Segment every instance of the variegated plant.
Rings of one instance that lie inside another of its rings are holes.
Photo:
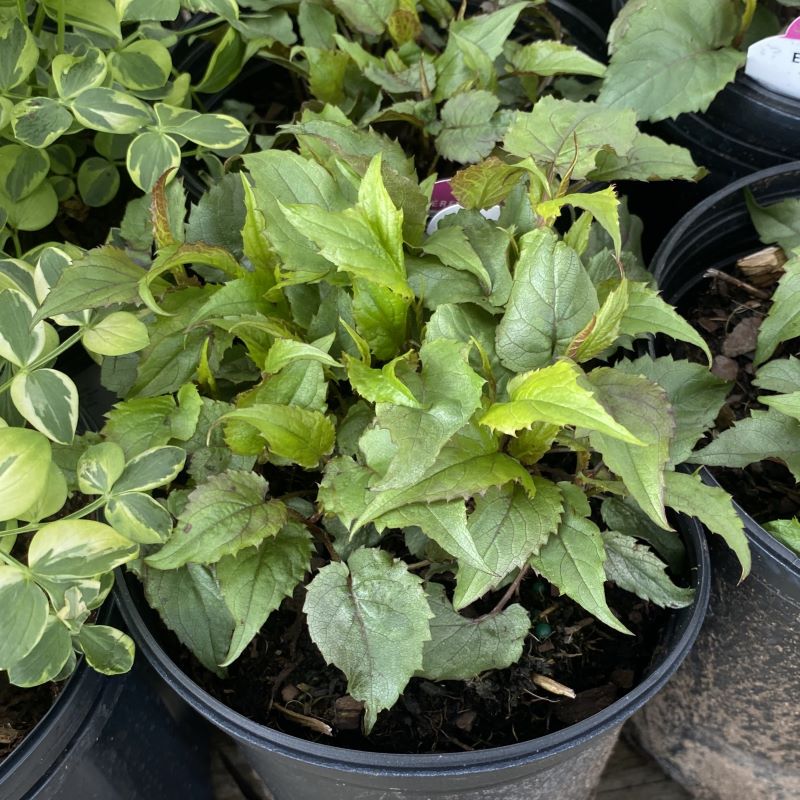
[[[416,674],[435,680],[460,680],[516,662],[530,633],[530,617],[515,597],[522,580],[536,572],[608,626],[628,631],[605,599],[606,580],[662,606],[690,604],[693,592],[674,583],[664,568],[679,576],[684,553],[666,508],[696,514],[729,541],[747,573],[750,553],[728,495],[676,470],[714,418],[725,386],[702,365],[645,356],[632,360],[621,350],[639,336],[660,332],[702,345],[702,340],[654,291],[635,251],[635,221],[622,216],[613,188],[581,193],[572,190],[637,133],[632,118],[572,126],[575,136],[561,137],[558,116],[532,130],[523,114],[506,136],[505,152],[457,175],[454,184],[464,209],[428,233],[426,215],[432,181],[418,182],[410,162],[393,141],[341,122],[337,137],[302,138],[303,153],[268,151],[245,156],[246,175],[229,175],[183,219],[179,184],[157,185],[153,198],[154,240],[137,235],[135,250],[108,245],[69,265],[44,300],[37,317],[127,308],[146,324],[151,343],[135,353],[103,358],[103,381],[123,399],[108,414],[99,441],[82,454],[76,473],[89,510],[100,509],[118,533],[141,543],[141,557],[129,563],[161,618],[206,667],[220,672],[238,657],[285,599],[301,589],[309,632],[327,661],[345,672],[350,694],[364,702],[366,731]],[[149,210],[135,206],[124,227],[136,233]],[[477,209],[491,202],[503,204],[498,221],[486,220]],[[562,213],[577,215],[562,234],[553,226]],[[612,113],[575,103],[572,114]],[[138,265],[152,243],[156,257]]]
[[[52,223],[61,203],[74,202],[77,196],[86,207],[104,206],[115,197],[121,182],[119,166],[124,164],[136,187],[148,192],[161,174],[180,165],[183,146],[192,142],[198,155],[208,152],[227,154],[238,152],[248,138],[243,124],[229,115],[197,113],[190,108],[193,90],[190,74],[175,71],[169,46],[193,34],[193,29],[171,30],[181,9],[178,2],[158,2],[95,0],[44,0],[34,3],[0,2],[0,248],[10,234],[20,256],[19,231],[36,231]],[[222,1],[215,3],[187,2],[188,8],[216,7],[238,25],[238,4]],[[268,41],[266,28],[258,42]]]
[[[80,454],[96,440],[91,434],[76,436],[81,404],[74,381],[59,368],[59,360],[81,344],[95,358],[124,355],[147,347],[150,340],[146,329],[135,313],[114,309],[47,316],[41,313],[41,304],[64,270],[84,254],[70,246],[44,248],[29,261],[0,259],[0,666],[14,685],[30,686],[67,677],[76,665],[76,653],[85,655],[87,662],[101,673],[116,674],[128,670],[133,660],[133,643],[125,633],[91,619],[112,588],[114,568],[135,558],[139,547],[134,537],[122,536],[108,525],[87,518],[98,505],[75,509],[68,498],[79,489],[87,494],[91,483],[91,469],[86,469]],[[127,490],[157,486],[150,466],[154,458],[162,469],[164,457],[157,452],[120,467],[120,480]],[[175,476],[165,474],[163,483]]]

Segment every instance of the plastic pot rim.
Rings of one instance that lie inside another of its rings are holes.
[[[484,772],[520,766],[553,758],[619,726],[661,689],[686,656],[702,626],[710,594],[711,572],[708,545],[704,531],[697,521],[681,518],[678,528],[682,530],[692,564],[691,570],[695,599],[691,606],[673,613],[672,623],[676,627],[670,647],[659,657],[655,666],[638,685],[605,709],[578,723],[539,738],[516,744],[462,753],[424,754],[389,754],[343,748],[311,742],[264,726],[227,707],[196,684],[168,656],[145,623],[127,584],[127,576],[119,575],[115,588],[119,608],[141,653],[174,692],[204,718],[242,743],[321,767],[365,774],[411,777],[429,777]],[[683,613],[680,623],[676,618]]]
[[[730,210],[729,214],[746,212],[743,190],[754,184],[795,173],[798,177],[797,195],[800,196],[800,161],[793,161],[768,168],[738,179],[703,200],[687,212],[672,229],[661,243],[651,263],[651,270],[659,287],[665,276],[671,272],[674,261],[682,256],[682,242],[694,229],[703,227],[704,219],[715,215],[715,207],[718,203],[738,194],[740,198],[741,207],[738,212]],[[800,556],[774,538],[771,534],[734,500],[734,507],[744,522],[746,534],[752,543],[769,558],[776,561],[792,573],[796,580],[800,580]],[[720,485],[707,467],[701,467],[700,473],[705,483],[715,486]],[[671,302],[675,294],[671,294],[665,298]]]

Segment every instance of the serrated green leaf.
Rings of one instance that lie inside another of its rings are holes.
[[[451,180],[451,190],[460,204],[466,209],[486,209],[505,200],[519,182],[522,170],[516,166],[507,164],[496,157],[492,156],[478,164],[472,165],[457,172]]]
[[[426,588],[428,603],[434,615],[430,622],[431,640],[425,643],[423,651],[423,666],[418,674],[432,681],[451,680],[469,680],[488,670],[503,669],[517,662],[521,656],[524,642],[530,628],[530,620],[526,611],[521,605],[515,604],[509,606],[499,614],[480,620],[471,620],[458,614],[448,600],[443,587],[435,583],[429,583]]]
[[[536,163],[553,166],[560,176],[570,175],[577,179],[585,178],[595,169],[598,156],[604,150],[623,155],[631,150],[639,134],[636,124],[636,115],[633,111],[604,108],[592,102],[567,100],[546,96],[537,101],[532,112],[517,112],[505,136],[503,147],[510,153],[521,158],[532,157]]]
[[[44,492],[52,456],[51,445],[47,438],[37,431],[13,427],[1,427],[0,432],[0,517],[3,521],[14,519],[28,510]]]
[[[587,177],[594,181],[620,180],[657,181],[680,179],[697,182],[707,174],[705,167],[697,167],[689,150],[674,144],[669,144],[654,136],[638,133],[631,148],[625,154],[618,154],[612,151],[601,151],[596,158],[597,168]]]
[[[616,363],[613,369],[632,375],[641,375],[662,387],[667,394],[675,424],[675,431],[670,442],[670,464],[674,466],[686,461],[696,443],[713,424],[729,390],[729,384],[715,376],[706,367],[684,360],[675,360],[669,355],[654,359],[647,354],[633,361],[624,360]]]
[[[271,613],[279,607],[283,599],[290,596],[310,567],[312,540],[306,528],[298,523],[288,522],[274,538],[265,540],[256,547],[241,551],[236,556],[226,556],[217,564],[217,576],[221,592],[236,624],[229,651],[220,666],[226,666],[235,661],[262,627]]]
[[[496,339],[498,356],[505,367],[515,372],[546,366],[556,356],[564,353],[572,340],[589,322],[599,306],[596,293],[577,253],[560,241],[555,233],[547,229],[539,229],[522,237],[522,249],[516,266],[512,288],[506,311],[497,328]]]
[[[32,651],[44,632],[48,617],[48,603],[44,592],[32,581],[30,577],[17,568],[3,564],[0,568],[0,603],[6,611],[0,618],[0,669],[8,669],[22,659]]]
[[[269,351],[265,360],[263,371],[272,374],[279,372],[289,364],[308,360],[315,361],[325,366],[336,368],[341,368],[342,365],[328,354],[328,350],[333,341],[333,335],[329,335],[324,342],[320,340],[316,345],[289,339],[276,339]]]
[[[619,587],[663,608],[682,608],[692,604],[695,592],[689,588],[683,588],[674,584],[665,572],[666,566],[647,546],[639,543],[629,536],[612,531],[602,533],[606,556],[604,567],[607,579],[613,581]]]
[[[789,260],[784,266],[784,271],[773,294],[771,306],[759,329],[754,364],[758,366],[771,357],[781,342],[800,336],[800,279],[800,256]]]
[[[757,399],[762,403],[779,412],[800,421],[800,391],[796,391],[791,393],[779,395],[761,396]]]
[[[521,73],[530,73],[542,76],[552,76],[560,74],[584,75],[602,78],[606,70],[605,65],[591,58],[576,47],[555,41],[541,40],[519,48],[512,56],[511,61],[515,71]]]
[[[622,319],[627,311],[629,299],[629,285],[627,279],[623,278],[618,285],[606,296],[599,309],[585,329],[578,334],[570,344],[567,350],[567,355],[579,362],[585,362],[597,357],[616,343],[619,336],[619,330]]]
[[[148,565],[157,569],[169,570],[184,566],[189,562],[212,564],[227,555],[233,555],[245,548],[257,545],[266,538],[274,537],[286,521],[286,507],[278,500],[265,500],[268,486],[264,479],[252,472],[229,470],[219,475],[212,476],[191,493],[188,504],[179,518],[173,535],[163,548],[145,560]]]
[[[469,496],[511,482],[519,483],[531,495],[535,495],[535,486],[529,474],[517,461],[498,451],[498,442],[489,432],[470,425],[458,432],[442,449],[436,461],[418,481],[414,486],[378,492],[354,524],[353,531],[391,511],[413,503],[427,503]]]
[[[331,453],[335,440],[335,429],[331,421],[321,412],[296,406],[260,403],[255,405],[230,412],[224,416],[222,420],[234,420],[246,423],[256,429],[263,438],[271,454],[291,461],[309,469],[316,467],[324,456]]]
[[[634,445],[642,445],[641,441],[612,417],[595,396],[590,384],[586,383],[584,373],[574,362],[564,359],[544,368],[521,374],[510,381],[508,387],[511,398],[510,402],[496,403],[490,407],[480,420],[482,424],[511,435],[521,428],[526,428],[535,422],[543,422],[561,426],[572,425],[603,433]]]
[[[742,580],[749,574],[751,565],[751,555],[742,519],[735,510],[731,497],[721,488],[704,484],[699,475],[674,472],[667,472],[666,477],[666,486],[665,497],[667,505],[679,512],[698,518],[709,530],[720,535],[738,558],[742,568]]]
[[[355,359],[345,354],[344,358],[348,379],[352,387],[357,393],[370,402],[391,404],[397,406],[420,407],[420,402],[409,388],[396,376],[395,372],[397,365],[405,361],[408,356],[400,356],[385,364],[379,369],[372,368],[363,362]]]
[[[709,365],[712,360],[712,355],[706,342],[700,334],[668,304],[660,297],[657,291],[643,283],[631,282],[628,308],[620,324],[620,333],[632,336],[647,334],[663,333],[677,339],[691,343],[700,348],[707,355]]]
[[[89,665],[96,671],[106,675],[116,675],[123,674],[129,671],[133,664],[135,648],[134,642],[128,635],[117,629],[109,626],[90,624],[82,627],[77,637],[77,641]]]
[[[378,359],[385,360],[393,358],[402,350],[407,338],[407,321],[410,302],[408,298],[378,284],[355,277],[353,281],[353,294],[352,309],[353,319],[359,332],[368,344],[370,350]]]
[[[35,428],[54,441],[63,444],[70,444],[75,433],[78,417],[78,391],[73,381],[64,373],[50,369],[38,369],[31,372],[19,372],[13,378],[10,389],[11,397],[16,408],[25,419]]]
[[[733,79],[738,68],[744,64],[745,54],[730,46],[740,27],[740,6],[733,0],[705,0],[694,5],[691,11],[668,0],[635,0],[624,7],[613,24],[609,36],[611,59],[598,101],[612,109],[635,109],[640,120],[659,121],[686,112],[704,112],[718,92]]]
[[[645,446],[632,445],[594,430],[590,434],[591,445],[602,453],[605,464],[623,480],[626,488],[644,511],[652,520],[666,529],[671,527],[666,518],[664,503],[664,472],[669,456],[670,443],[675,431],[675,423],[666,393],[660,386],[641,376],[622,373],[613,368],[601,367],[589,373],[588,378],[595,390],[597,399],[613,416]]]
[[[100,355],[117,356],[135,352],[144,349],[149,343],[149,337],[146,326],[132,313],[119,311],[111,313],[86,330],[82,339],[84,345],[91,351]]]
[[[800,199],[794,198],[788,198],[767,206],[760,205],[749,189],[745,189],[745,200],[749,214],[762,242],[766,244],[779,244],[787,254],[796,248],[800,246]]]
[[[469,519],[469,530],[476,548],[489,570],[481,570],[463,562],[459,564],[453,603],[456,609],[464,608],[500,584],[505,577],[515,569],[521,568],[532,555],[538,554],[548,539],[558,528],[563,512],[563,501],[558,486],[543,478],[533,477],[536,493],[532,498],[518,486],[508,486],[489,490],[482,496],[475,498],[475,508]]]
[[[499,99],[491,92],[480,89],[459,93],[447,100],[441,110],[441,118],[442,128],[436,139],[436,149],[443,158],[459,163],[475,163],[489,155],[503,134],[505,125],[494,116],[499,104]]]
[[[235,626],[235,622],[225,602],[217,582],[210,569],[201,565],[191,563],[184,567],[172,570],[145,569],[142,577],[147,603],[158,612],[164,623],[208,670],[219,672],[219,666],[229,649]]]
[[[775,520],[764,524],[764,528],[774,537],[780,542],[793,551],[800,554],[800,523],[797,518],[782,520]]]
[[[350,556],[347,564],[334,562],[324,567],[310,584],[304,606],[310,634],[326,661],[342,670],[347,678],[349,695],[365,703],[364,731],[368,733],[374,726],[378,713],[394,704],[412,676],[423,667],[423,643],[431,638],[428,619],[432,616],[419,578],[408,571],[402,562],[395,561],[384,551],[370,548],[358,550]]]
[[[138,545],[121,536],[108,526],[95,521],[80,519],[63,519],[43,525],[31,540],[28,556],[28,563],[33,573],[47,578],[52,577],[91,578],[130,561],[138,555]]]
[[[444,264],[454,269],[466,271],[474,275],[478,279],[487,296],[492,288],[492,279],[469,241],[463,228],[454,225],[446,227],[440,225],[422,244],[422,251],[437,258]]]
[[[792,356],[786,359],[774,359],[758,368],[753,383],[760,388],[765,390],[783,393],[789,393],[795,391],[800,384],[800,360]]]
[[[416,406],[381,403],[376,406],[377,427],[388,432],[396,449],[383,474],[384,478],[373,487],[377,491],[412,486],[435,461],[442,448],[453,435],[465,425],[480,406],[484,380],[468,365],[468,349],[465,345],[445,339],[439,339],[422,345],[419,352],[422,365]]]
[[[691,463],[713,466],[723,466],[733,468],[741,468],[768,458],[777,458],[783,460],[789,468],[796,480],[800,481],[800,422],[775,410],[764,411],[752,409],[749,416],[735,423],[733,427],[723,431],[707,446],[693,453],[687,460]]]
[[[606,602],[604,583],[606,579],[604,567],[606,556],[603,540],[599,529],[591,520],[578,516],[571,508],[567,507],[557,533],[551,536],[538,554],[530,559],[530,563],[537,572],[599,620],[622,633],[631,633],[611,611]]]

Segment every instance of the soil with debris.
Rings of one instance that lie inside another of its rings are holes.
[[[753,362],[759,328],[771,305],[771,298],[781,274],[785,258],[778,248],[768,247],[740,260],[731,270],[731,276],[745,285],[720,277],[712,277],[697,286],[689,302],[682,304],[681,313],[702,333],[714,356],[712,371],[720,377],[736,383],[716,421],[716,429],[721,432],[748,415],[752,409],[766,409],[756,398],[764,392],[752,383],[756,371]],[[742,469],[715,467],[710,468],[715,477],[748,513],[760,522],[800,515],[800,492],[790,471],[779,461],[765,460]],[[800,338],[782,343],[771,359],[800,356]],[[705,361],[698,350],[685,344],[669,348],[679,356]]]
[[[223,679],[204,669],[163,626],[159,638],[183,670],[212,695],[250,719],[287,733],[329,745],[392,753],[454,752],[506,745],[539,737],[581,721],[611,704],[641,680],[658,647],[668,613],[612,586],[608,591],[609,604],[636,636],[628,636],[612,631],[540,579],[529,578],[522,582],[520,600],[530,612],[532,624],[520,662],[504,670],[490,671],[469,682],[412,680],[394,708],[380,714],[377,724],[367,738],[361,733],[362,705],[348,696],[344,676],[337,668],[328,666],[307,633],[304,615],[297,610],[302,604],[302,589],[276,613]],[[549,636],[540,624],[546,622],[553,629]],[[560,693],[572,689],[574,699]]]
[[[0,671],[0,764],[17,747],[51,707],[61,688],[60,684],[47,684],[39,687],[23,689],[9,684],[5,674]]]

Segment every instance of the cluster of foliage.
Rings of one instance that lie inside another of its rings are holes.
[[[704,465],[741,468],[766,459],[778,459],[786,465],[796,480],[800,480],[800,459],[797,452],[797,444],[800,440],[800,361],[793,355],[775,357],[780,345],[798,339],[800,333],[800,199],[788,199],[763,208],[748,194],[747,201],[754,224],[764,244],[779,244],[789,257],[774,293],[769,311],[759,329],[753,364],[756,368],[754,385],[769,393],[757,398],[766,408],[750,408],[748,415],[720,434],[708,445],[691,455],[690,462]],[[800,554],[800,521],[793,518],[770,521],[764,526],[774,537]]]
[[[34,3],[0,3],[0,244],[11,234],[19,251],[18,232],[39,230],[53,222],[60,204],[79,201],[89,207],[105,206],[117,195],[121,181],[119,165],[124,164],[134,185],[148,192],[160,175],[180,165],[183,146],[190,142],[196,146],[195,153],[210,151],[227,155],[241,151],[248,137],[244,124],[230,116],[191,110],[192,93],[215,79],[215,65],[210,63],[201,82],[193,87],[190,74],[175,69],[170,48],[194,29],[176,27],[180,3],[139,0],[46,0]],[[238,5],[220,0],[188,0],[185,7],[224,13],[227,25],[238,24]],[[271,42],[262,35],[260,44]]]
[[[463,209],[429,233],[425,226],[432,181],[418,182],[412,164],[394,141],[352,125],[335,109],[304,117],[330,123],[323,132],[298,134],[300,152],[270,150],[243,157],[247,174],[231,175],[185,220],[180,185],[159,183],[153,193],[154,259],[141,204],[133,207],[112,243],[62,264],[28,320],[124,317],[134,328],[123,350],[103,357],[103,380],[121,396],[99,435],[80,436],[70,445],[77,488],[91,499],[62,522],[25,526],[38,533],[103,510],[107,524],[83,521],[127,542],[128,549],[113,556],[140,575],[149,602],[204,665],[218,671],[235,660],[283,601],[304,584],[308,631],[327,661],[345,672],[350,693],[365,703],[365,728],[396,701],[411,676],[460,680],[517,661],[531,624],[524,607],[509,603],[520,581],[535,571],[610,627],[627,631],[604,598],[607,579],[665,608],[690,604],[692,592],[671,582],[665,567],[680,575],[683,550],[666,514],[667,507],[697,516],[729,542],[748,572],[749,557],[741,523],[726,493],[676,469],[714,420],[726,387],[702,365],[645,355],[631,361],[620,349],[656,331],[705,347],[700,336],[657,295],[636,253],[635,221],[622,214],[613,188],[575,192],[596,169],[629,169],[626,156],[640,136],[633,117],[581,102],[553,99],[549,113],[519,112],[506,133],[503,158],[492,157],[457,174],[453,185]],[[38,581],[35,547],[27,565],[8,559],[19,580]],[[218,238],[201,224],[214,211],[223,217]],[[499,221],[486,220],[477,209],[502,201]],[[137,337],[131,315],[150,333],[147,344]],[[38,402],[49,410],[49,391]]]
[[[753,42],[780,33],[787,13],[797,9],[797,0],[649,0],[629,0],[621,10],[609,32],[610,62],[598,101],[609,108],[633,108],[640,119],[653,122],[676,117],[683,112],[704,112],[720,91],[735,78],[737,71],[745,65],[747,46]]]

